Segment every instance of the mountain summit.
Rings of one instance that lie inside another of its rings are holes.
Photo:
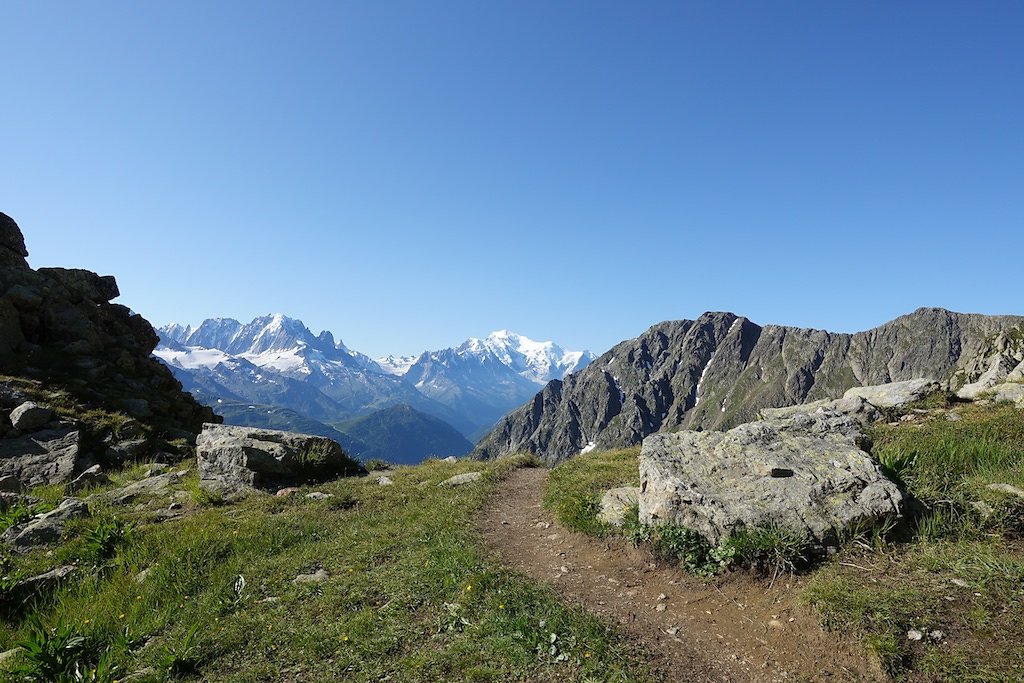
[[[395,372],[408,365],[401,375],[425,395],[448,406],[485,430],[490,428],[497,420],[531,396],[548,381],[562,378],[585,367],[595,357],[588,351],[567,351],[552,342],[539,342],[506,330],[492,332],[484,339],[471,338],[456,347],[423,353],[414,360],[389,358],[377,361]]]

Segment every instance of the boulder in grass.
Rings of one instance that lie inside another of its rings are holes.
[[[206,424],[197,439],[196,448],[201,488],[217,494],[235,495],[256,489],[275,490],[288,486],[296,486],[327,479],[365,473],[365,469],[356,461],[348,457],[337,442],[325,437],[275,430],[212,424]]]
[[[655,434],[644,440],[640,458],[641,492],[639,501],[640,521],[646,524],[675,524],[695,530],[713,544],[719,544],[735,532],[764,525],[782,526],[804,534],[809,542],[821,545],[833,541],[837,533],[856,524],[868,524],[899,512],[905,497],[896,484],[884,476],[878,464],[860,448],[864,437],[854,417],[820,410],[814,413],[743,424],[727,432],[685,432]]]

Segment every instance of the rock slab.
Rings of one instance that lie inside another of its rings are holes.
[[[940,383],[934,380],[922,378],[876,385],[856,387],[851,388],[844,393],[843,399],[855,398],[859,397],[878,408],[898,408],[923,398],[940,389]]]
[[[809,540],[822,545],[832,540],[837,532],[857,523],[870,523],[885,516],[898,514],[905,496],[861,447],[865,439],[854,416],[822,411],[743,424],[727,432],[685,432],[654,434],[643,441],[639,467],[641,476],[640,521],[646,524],[676,524],[696,530],[713,544],[718,544],[735,532],[771,523],[804,532]]]
[[[315,472],[329,472],[338,475],[362,473],[361,467],[345,455],[338,443],[325,437],[275,430],[211,424],[205,424],[197,440],[196,448],[201,488],[215,493],[232,495],[255,489],[278,488],[285,485],[300,485],[316,480]],[[315,467],[311,466],[310,454],[315,454]]]
[[[62,484],[70,481],[79,463],[80,451],[80,434],[77,428],[69,427],[62,427],[55,429],[48,429],[15,438],[0,440],[0,476],[13,476],[26,487],[47,484]]]

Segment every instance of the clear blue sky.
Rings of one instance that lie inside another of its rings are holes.
[[[118,276],[124,302],[157,324],[280,311],[337,334],[351,347],[375,355],[442,347],[500,328],[599,352],[661,320],[694,317],[706,310],[731,310],[757,321],[850,331],[864,329],[923,305],[986,313],[1024,313],[1021,258],[1024,240],[1024,2],[1010,2],[557,2],[389,2],[57,2],[9,0],[0,4],[0,205],[25,231],[32,265],[82,267]]]

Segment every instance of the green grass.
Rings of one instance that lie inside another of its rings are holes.
[[[622,642],[608,626],[579,609],[560,605],[552,592],[503,569],[483,550],[471,519],[501,478],[527,460],[518,458],[489,463],[432,463],[395,470],[392,486],[379,486],[373,477],[339,480],[315,487],[334,496],[322,501],[307,500],[302,493],[283,498],[259,495],[231,505],[197,506],[183,519],[154,525],[126,518],[116,530],[127,509],[106,510],[69,528],[71,537],[49,555],[42,551],[10,559],[5,571],[34,572],[74,561],[78,567],[68,582],[0,620],[0,651],[58,629],[60,637],[79,639],[75,656],[84,669],[98,668],[97,680],[111,680],[150,665],[159,672],[150,680],[257,681],[275,680],[416,681],[624,681],[647,680],[641,655]],[[480,467],[486,474],[480,483],[454,488],[438,488],[440,480]],[[330,577],[320,583],[293,583],[294,577],[323,569]],[[139,525],[126,534],[123,525],[133,521]],[[89,539],[103,541],[101,554]]]
[[[1024,500],[985,488],[993,482],[1024,486],[1024,412],[1007,405],[988,407],[972,405],[956,408],[962,419],[953,423],[938,415],[922,423],[894,426],[880,425],[873,428],[874,452],[918,500],[896,542],[850,547],[812,577],[804,598],[821,613],[825,627],[858,633],[896,680],[989,683],[1024,679],[1024,550],[1021,539]],[[907,640],[909,629],[943,632],[942,639]],[[981,513],[974,504],[982,501],[990,509]]]
[[[597,536],[606,536],[616,531],[597,519],[602,494],[608,489],[621,486],[639,486],[638,464],[639,448],[630,449],[588,453],[566,461],[551,471],[544,497],[544,506],[553,513],[560,523],[570,529]]]

